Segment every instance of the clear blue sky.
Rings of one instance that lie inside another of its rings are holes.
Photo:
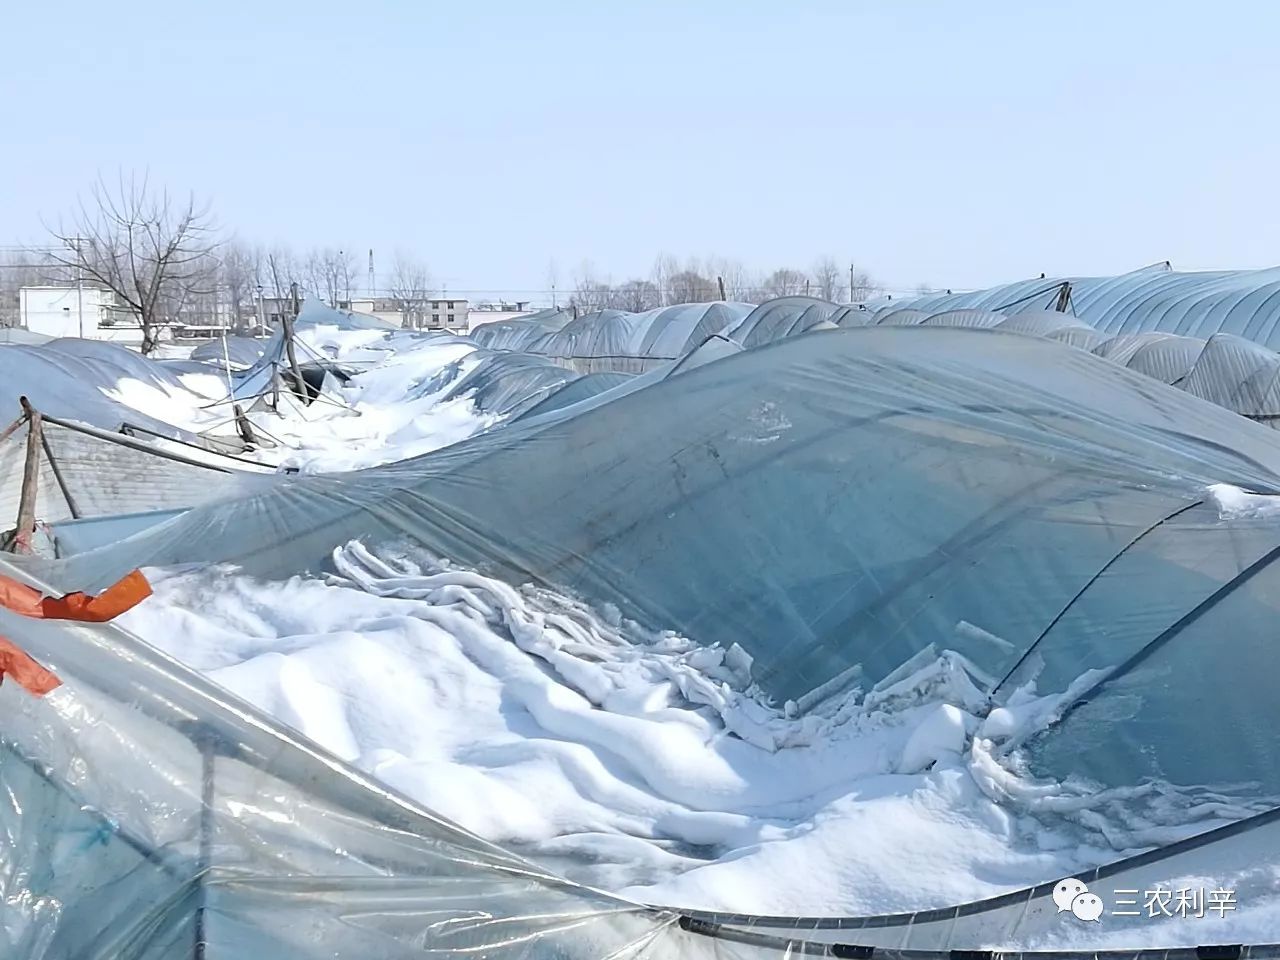
[[[100,171],[150,167],[153,178],[210,199],[220,221],[246,239],[375,251],[385,267],[396,247],[415,250],[452,289],[541,288],[554,258],[563,285],[584,257],[616,280],[648,271],[656,253],[735,256],[755,268],[809,265],[821,253],[854,260],[890,285],[978,286],[1040,273],[1118,272],[1167,257],[1180,267],[1262,266],[1280,262],[1279,4],[1268,2],[819,2],[476,2],[273,0],[6,3],[1,18],[0,242],[32,240]]]

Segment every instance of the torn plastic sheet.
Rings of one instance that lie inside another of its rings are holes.
[[[1244,801],[1280,794],[1280,745],[1271,734],[1277,702],[1267,686],[1278,653],[1269,640],[1280,576],[1280,516],[1222,519],[1207,490],[1216,482],[1266,494],[1280,489],[1280,454],[1271,431],[1100,359],[1046,341],[966,329],[895,327],[826,331],[747,351],[633,389],[634,377],[611,402],[590,401],[504,427],[412,460],[348,474],[280,479],[265,493],[192,509],[119,542],[59,562],[30,564],[65,589],[97,589],[136,567],[232,561],[249,574],[277,579],[330,569],[333,549],[357,537],[371,546],[402,539],[509,584],[539,583],[619,610],[648,629],[669,629],[707,646],[739,644],[754,661],[753,676],[777,702],[811,703],[810,694],[857,665],[871,685],[933,643],[956,651],[997,682],[991,694],[999,704],[1029,682],[1057,691],[1091,668],[1102,678],[1064,720],[1072,735],[1050,731],[1030,745],[1038,774],[1060,781],[1073,774],[1113,788],[1151,777],[1192,785],[1232,784]],[[1223,743],[1182,705],[1209,690],[1238,735]],[[1220,637],[1249,655],[1221,656]]]
[[[0,613],[0,625],[64,676],[65,685],[38,700],[9,685],[0,688],[0,846],[0,954],[29,960],[269,956],[275,958],[406,958],[426,955],[504,958],[778,958],[801,955],[946,957],[949,950],[1053,941],[1065,929],[1048,884],[979,904],[893,917],[838,919],[762,918],[649,909],[561,880],[440,819],[345,765],[113,625],[48,623]],[[1274,813],[1082,877],[1087,883],[1150,884],[1238,861],[1242,850],[1265,859],[1280,854],[1280,826]],[[1054,956],[1148,956],[1140,951],[1071,953]],[[1232,956],[1274,956],[1262,948]],[[1196,956],[1158,951],[1149,956]]]
[[[1262,494],[1280,490],[1280,457],[1271,432],[1151,380],[1054,343],[975,331],[925,327],[818,332],[733,356],[600,403],[515,424],[415,460],[347,475],[283,480],[264,494],[197,508],[113,546],[42,568],[66,590],[145,564],[228,560],[275,579],[325,567],[334,547],[358,536],[375,543],[401,537],[510,583],[548,583],[707,644],[740,642],[780,703],[839,686],[859,664],[868,684],[891,684],[891,671],[942,638],[995,683],[994,695],[1007,704],[1032,680],[1053,691],[1093,667],[1099,682],[1064,710],[1054,732],[1027,746],[1038,764],[1061,765],[1104,788],[1127,787],[1150,766],[1182,769],[1184,783],[1205,785],[1233,773],[1255,798],[1276,790],[1273,621],[1280,527],[1268,517],[1222,518],[1206,491],[1215,482]],[[624,908],[608,924],[639,922],[636,936],[610,941],[613,955],[677,956],[688,946],[672,913]],[[1017,906],[1018,922],[958,928],[948,943],[963,950],[1042,933],[1062,917]],[[867,945],[879,926],[895,946],[912,943],[914,920],[860,919],[855,944]],[[1233,736],[1226,738],[1186,704],[1209,697]],[[580,955],[564,940],[543,936],[549,955]],[[1250,655],[1221,657],[1223,637]],[[169,692],[166,702],[185,705],[188,695]]]

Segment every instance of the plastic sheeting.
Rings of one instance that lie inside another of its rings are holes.
[[[109,395],[121,383],[135,381],[178,396],[189,397],[190,393],[164,364],[147,359],[123,346],[104,342],[59,338],[40,345],[9,345],[0,350],[0,417],[5,422],[20,415],[18,397],[27,396],[35,408],[56,417],[84,422],[113,432],[126,423],[136,424],[166,436],[194,440],[194,436],[172,425],[146,415]]]
[[[43,445],[39,461],[35,520],[48,523],[66,520],[183,507],[259,490],[276,479],[271,468],[201,450],[196,457],[184,456],[132,438],[45,417],[43,421]],[[0,526],[17,518],[26,457],[27,431],[24,427],[0,442]]]
[[[445,397],[446,401],[469,395],[478,412],[504,417],[521,413],[562,387],[578,379],[579,375],[543,357],[521,353],[492,353],[483,357],[476,366],[458,380]]]
[[[239,336],[221,337],[201,344],[193,348],[190,359],[194,361],[205,361],[213,365],[222,365],[229,361],[234,369],[245,369],[253,366],[264,354],[270,340]]]
[[[258,355],[252,365],[236,374],[233,381],[232,400],[245,404],[277,396],[281,389],[281,376],[288,368],[287,345],[283,327],[279,327],[269,339],[255,342]],[[310,327],[332,326],[345,331],[363,331],[390,332],[399,329],[396,325],[376,317],[333,309],[315,300],[309,300],[303,303],[295,324],[295,333]],[[313,356],[299,344],[295,343],[295,357],[302,368],[324,358]]]
[[[686,356],[709,338],[739,325],[753,310],[752,305],[728,302],[707,302],[663,307],[640,313],[606,310],[587,314],[571,320],[560,312],[537,314],[530,317],[484,325],[472,333],[472,340],[489,349],[518,351],[551,358],[583,374],[603,372],[642,373]]]
[[[602,372],[583,376],[562,386],[520,414],[523,417],[531,417],[557,411],[585,401],[625,384],[632,378],[631,374],[612,372]]]
[[[582,316],[557,332],[527,344],[525,350],[561,360],[580,372],[590,373],[606,371],[640,373],[684,356],[712,336],[737,324],[752,309],[746,304],[713,302],[676,305],[633,314],[612,310]]]
[[[38,345],[50,342],[55,338],[19,327],[0,327],[0,344],[11,344]]]
[[[812,955],[874,957],[955,958],[949,950],[1021,946],[1073,931],[1053,906],[1049,884],[971,905],[890,917],[805,919],[686,913],[632,904],[557,878],[434,815],[364,775],[114,626],[28,620],[0,610],[0,630],[57,673],[64,684],[43,699],[32,698],[13,683],[0,686],[0,897],[0,956],[39,960],[165,960],[194,957],[270,957],[274,960],[404,960],[425,955],[520,960],[585,960],[667,958],[744,960]],[[1159,854],[1133,858],[1082,876],[1094,889],[1169,882],[1188,875],[1204,877],[1245,856],[1280,856],[1276,817],[1268,814]],[[1216,955],[1130,949],[1120,953],[1068,950],[1043,957],[1164,958]],[[1166,933],[1201,944],[1204,928],[1168,921]],[[1141,943],[1151,941],[1153,922],[1128,924]],[[1274,957],[1274,949],[1259,947],[1226,956]],[[1256,888],[1247,882],[1235,891],[1245,905]]]
[[[753,324],[750,318],[729,335],[741,343],[745,333],[754,345],[803,333],[824,323],[843,327],[880,326],[975,327],[1049,339],[1089,351],[1108,360],[1187,391],[1247,417],[1273,425],[1280,424],[1280,353],[1232,334],[1218,333],[1206,339],[1156,331],[1110,335],[1067,313],[1030,308],[1030,301],[1015,304],[1009,314],[975,308],[955,308],[937,312],[915,307],[891,306],[875,311],[848,306],[842,307],[802,298],[783,298],[762,306],[754,314],[769,322]]]
[[[323,568],[332,549],[352,538],[414,541],[442,556],[514,582],[539,581],[618,607],[650,627],[674,629],[703,643],[740,644],[754,659],[753,677],[775,698],[796,700],[856,667],[871,684],[932,646],[955,649],[989,677],[990,695],[1001,699],[1034,675],[1042,692],[1064,691],[1089,669],[1102,671],[1080,716],[1081,736],[1097,739],[1109,697],[1122,704],[1147,657],[1186,680],[1131,717],[1129,733],[1084,757],[1051,734],[1033,750],[1040,769],[1113,783],[1144,770],[1195,786],[1228,781],[1251,804],[1280,794],[1280,746],[1265,733],[1280,717],[1258,686],[1276,652],[1264,642],[1276,612],[1267,592],[1280,539],[1280,517],[1221,520],[1205,489],[1218,481],[1265,493],[1280,490],[1280,450],[1269,431],[1126,370],[1047,341],[968,330],[880,328],[820,332],[737,355],[623,394],[606,403],[521,421],[430,455],[345,476],[286,479],[260,495],[196,509],[114,547],[85,554],[47,570],[60,586],[91,589],[138,565],[227,560],[273,578]],[[1256,733],[1210,748],[1195,716],[1174,708],[1207,678],[1220,679],[1235,723]],[[1254,679],[1195,661],[1207,630],[1249,652]]]
[[[0,850],[0,956],[36,960],[148,960],[173,957],[406,958],[424,954],[502,957],[604,957],[632,946],[635,956],[669,956],[646,950],[668,930],[682,937],[672,914],[635,907],[561,882],[398,797],[114,627],[33,622],[0,611],[0,629],[58,674],[65,684],[39,701],[10,683],[0,687]]]
[[[517,351],[528,350],[531,344],[544,337],[561,329],[572,321],[572,316],[564,311],[549,309],[525,316],[508,320],[485,323],[471,331],[470,338],[479,345],[488,349]]]
[[[1069,309],[1073,314],[1103,332],[1112,334],[1157,331],[1202,338],[1218,333],[1232,334],[1280,350],[1280,267],[1239,271],[1175,272],[1160,264],[1118,276],[1038,278],[978,291],[955,294],[932,294],[894,302],[882,308],[888,312],[907,307],[933,313],[956,309],[982,309],[1004,313],[1051,309],[1057,302],[1065,284],[1069,284]]]
[[[100,586],[137,565],[229,560],[270,578],[323,569],[333,548],[356,536],[372,543],[404,539],[513,583],[544,582],[709,644],[739,643],[754,658],[753,677],[778,699],[813,704],[805,695],[859,669],[866,684],[891,684],[899,665],[946,647],[963,656],[982,695],[1001,705],[1033,677],[1041,694],[1065,693],[1058,722],[1025,743],[1014,762],[1091,790],[1142,787],[1169,809],[1258,811],[1280,805],[1279,706],[1269,687],[1280,657],[1272,638],[1280,587],[1280,514],[1223,516],[1205,487],[1222,481],[1262,493],[1280,493],[1280,448],[1271,432],[1153,380],[1048,340],[967,329],[916,326],[813,332],[664,377],[638,376],[603,396],[521,421],[414,460],[343,476],[286,478],[258,495],[193,509],[119,543],[58,563],[29,563],[60,589]],[[18,622],[0,614],[0,629],[64,675],[71,700],[20,701],[2,732],[3,824],[24,865],[2,875],[5,936],[62,939],[48,956],[170,956],[201,934],[229,955],[411,956],[404,946],[491,956],[784,956],[796,937],[907,949],[966,949],[1027,941],[1061,924],[1040,887],[989,903],[903,917],[815,923],[718,916],[682,920],[563,884],[464,835],[282,734],[269,723],[111,628]],[[1267,814],[1238,828],[1098,874],[1116,879],[1170,877],[1189,863],[1233,866],[1277,845]],[[101,935],[78,917],[112,917]],[[175,871],[156,876],[156,849]],[[201,748],[216,756],[208,775]]]
[[[775,299],[757,307],[738,324],[727,332],[732,339],[746,347],[752,347],[807,331],[821,323],[829,322],[839,309],[835,304],[815,298],[795,296]]]

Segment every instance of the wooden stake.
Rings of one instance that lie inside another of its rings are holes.
[[[234,415],[237,428],[242,440],[246,445],[251,447],[257,444],[256,437],[248,420],[242,408],[239,404],[234,404],[233,409]]]
[[[21,396],[20,403],[28,421],[28,436],[23,478],[16,526],[11,544],[11,551],[17,553],[31,553],[31,539],[35,524],[36,499],[38,490],[39,459],[42,446],[42,433],[41,414],[30,405],[27,397]]]
[[[24,414],[3,430],[0,434],[0,441],[6,440],[11,435],[28,420],[25,414]]]
[[[301,397],[307,399],[307,390],[298,365],[293,341],[294,335],[294,322],[300,312],[300,304],[298,288],[296,282],[291,285],[292,289],[292,314],[287,309],[282,317],[285,334],[287,356],[292,374],[295,381],[295,388]]]

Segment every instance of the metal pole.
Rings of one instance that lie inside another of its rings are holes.
[[[85,333],[83,309],[83,281],[82,258],[80,246],[82,239],[77,236],[74,240],[76,252],[76,273],[77,307],[79,334],[80,338],[85,338]]]
[[[198,871],[196,881],[198,885],[194,924],[194,960],[204,960],[208,954],[209,937],[207,919],[209,874],[212,868],[213,852],[215,785],[215,746],[212,736],[206,733],[193,743],[200,749],[202,763],[201,788],[201,807],[199,825]]]
[[[229,329],[224,327],[224,334],[222,338],[222,344],[223,348],[225,373],[227,382],[229,398],[234,396],[234,390],[231,367],[229,357],[229,352],[227,330]]]

